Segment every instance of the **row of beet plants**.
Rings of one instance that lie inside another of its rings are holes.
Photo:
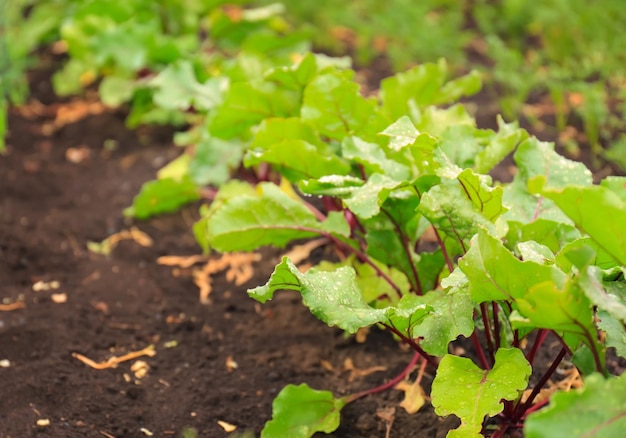
[[[185,151],[160,171],[156,180],[146,183],[125,214],[140,219],[175,210],[192,200],[211,198],[193,232],[205,251],[253,251],[265,245],[283,247],[296,240],[323,236],[335,248],[339,262],[325,261],[303,273],[288,259],[283,259],[265,285],[249,290],[250,297],[265,303],[279,290],[299,291],[304,305],[320,320],[352,334],[364,327],[379,326],[413,349],[414,355],[401,374],[381,387],[342,397],[304,385],[287,385],[277,397],[262,437],[305,437],[337,429],[342,407],[354,400],[392,386],[421,362],[436,371],[430,398],[438,415],[457,415],[462,424],[448,436],[504,435],[510,428],[523,428],[528,437],[583,436],[618,436],[626,421],[626,378],[612,376],[606,364],[607,350],[626,357],[626,285],[623,278],[626,261],[626,179],[609,177],[596,186],[585,166],[559,156],[552,145],[531,137],[514,123],[498,122],[498,131],[479,129],[465,107],[454,102],[479,90],[481,80],[475,72],[450,81],[445,62],[422,65],[382,81],[378,94],[364,98],[347,60],[310,53],[306,35],[289,28],[278,5],[248,10],[221,2],[129,0],[125,2],[70,2],[60,32],[69,61],[54,79],[57,92],[71,93],[96,82],[103,101],[110,105],[129,104],[129,125],[163,122],[187,127],[175,140]],[[540,391],[566,359],[573,362],[585,379],[584,389],[537,400]],[[494,183],[488,173],[512,152],[518,169],[511,183]],[[463,337],[473,346],[472,359],[451,354],[451,344]],[[535,359],[542,348],[555,356],[544,369]],[[550,351],[545,338],[551,334],[559,340],[559,351]]]
[[[480,79],[474,74],[448,81],[445,63],[423,65],[383,80],[377,96],[362,97],[352,70],[339,67],[308,53],[291,66],[274,68],[249,81],[232,83],[200,129],[217,151],[227,150],[243,160],[245,180],[232,179],[222,184],[193,230],[203,248],[222,252],[252,251],[266,245],[283,246],[300,239],[323,237],[336,248],[339,262],[324,261],[304,273],[285,257],[265,285],[247,291],[252,298],[264,304],[280,289],[300,292],[303,304],[323,322],[352,334],[364,327],[379,326],[412,348],[415,356],[398,378],[371,390],[340,397],[302,385],[287,385],[274,400],[273,417],[265,426],[262,437],[308,437],[317,432],[331,432],[339,426],[341,408],[360,397],[393,386],[422,360],[436,371],[430,399],[438,415],[457,415],[462,425],[449,433],[450,437],[501,436],[513,428],[522,428],[528,437],[581,436],[616,436],[626,423],[626,378],[612,376],[606,365],[607,347],[613,347],[619,356],[625,357],[626,286],[623,269],[626,262],[626,178],[609,177],[596,186],[587,167],[558,155],[551,144],[537,141],[514,123],[499,122],[498,131],[479,129],[464,107],[453,102],[480,89]],[[585,389],[538,400],[537,395],[565,361],[571,359],[585,379]],[[511,183],[494,183],[488,173],[513,151],[517,171]],[[462,337],[470,340],[476,361],[450,353],[452,343]],[[553,356],[546,366],[535,364],[541,348]],[[560,346],[553,352],[544,341],[552,333]]]

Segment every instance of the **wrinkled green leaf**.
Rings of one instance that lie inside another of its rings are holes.
[[[566,275],[554,266],[548,266],[531,261],[521,261],[505,248],[501,241],[491,236],[486,232],[481,230],[472,240],[471,247],[464,257],[459,260],[459,266],[468,279],[472,298],[476,303],[504,300],[513,301],[525,297],[527,292],[532,288],[538,286],[555,284],[562,287],[566,279]]]
[[[615,348],[616,353],[621,357],[626,359],[626,329],[623,322],[604,311],[598,311],[597,316],[598,320],[597,324],[600,329],[606,333],[606,346]]]
[[[344,201],[348,208],[358,217],[366,219],[376,215],[380,212],[380,207],[388,196],[391,191],[401,186],[402,183],[381,174],[375,173],[367,180],[365,184],[357,188],[352,192],[351,196],[345,199]]]
[[[304,383],[300,385],[288,385],[284,387],[273,401],[272,410],[272,419],[265,426],[261,434],[261,438],[282,438],[286,437],[301,438],[310,438],[317,432],[332,433],[340,424],[340,412],[346,403],[343,399],[336,399],[331,392],[314,390]]]
[[[488,139],[487,145],[475,156],[474,169],[477,173],[486,173],[490,171],[511,152],[524,140],[528,138],[528,133],[524,130],[519,128],[518,122],[508,124],[498,115],[498,131]]]
[[[374,99],[367,99],[360,95],[358,85],[354,82],[347,80],[343,74],[332,72],[317,76],[305,89],[300,115],[303,120],[311,124],[321,133],[331,138],[341,140],[346,136],[357,134],[367,139],[368,135],[373,137],[388,124],[386,119],[379,113]]]
[[[390,148],[397,151],[406,146],[413,144],[420,133],[415,127],[409,116],[402,116],[398,120],[381,132],[381,134],[391,138],[389,145]]]
[[[277,290],[294,290],[300,292],[304,305],[308,307],[313,315],[330,326],[336,326],[353,334],[360,328],[370,326],[377,323],[388,323],[400,328],[409,326],[420,321],[430,310],[428,306],[410,301],[411,294],[404,297],[396,307],[389,307],[382,309],[374,308],[367,304],[358,286],[355,270],[350,267],[341,267],[334,271],[321,271],[313,268],[305,273],[301,273],[298,268],[285,256],[281,263],[277,265],[268,282],[263,286],[248,290],[248,294],[253,298],[262,303],[271,299]]]
[[[521,222],[509,221],[508,224],[509,229],[505,239],[506,245],[509,249],[513,250],[519,242],[534,241],[549,248],[554,253],[558,252],[567,245],[580,237],[580,233],[574,226],[543,219],[538,219],[527,224],[522,224]]]
[[[249,251],[264,245],[272,245],[281,247],[293,240],[317,236],[321,234],[331,234],[339,236],[349,236],[349,227],[341,214],[330,214],[325,222],[319,222],[313,213],[300,201],[292,198],[275,185],[270,183],[264,183],[258,186],[259,194],[255,196],[235,196],[226,200],[213,212],[207,225],[207,237],[210,246],[220,251]]]
[[[345,137],[342,143],[342,156],[363,165],[364,170],[369,173],[378,173],[383,174],[398,181],[404,180],[409,178],[409,168],[397,161],[388,158],[381,146],[376,143],[367,142],[357,137],[352,136]]]
[[[586,344],[590,349],[598,351],[602,349],[597,340],[592,306],[590,301],[586,296],[583,289],[585,284],[581,282],[581,277],[577,276],[567,281],[563,287],[558,287],[554,282],[548,281],[532,285],[523,296],[516,299],[515,304],[520,314],[512,314],[510,318],[514,328],[541,328],[555,330],[572,349],[576,349],[581,342]]]
[[[551,200],[582,230],[598,243],[598,245],[622,264],[626,266],[626,230],[623,226],[626,222],[626,203],[615,192],[604,186],[590,186],[582,187],[571,184],[566,187],[553,188],[545,177],[537,177],[529,182],[529,191],[537,193]]]
[[[492,222],[505,211],[501,203],[502,194],[501,187],[492,188],[488,186],[476,175],[469,168],[458,174],[456,179],[444,179],[440,184],[435,186],[423,195],[418,209],[438,230],[442,231],[452,239],[467,247],[470,238],[481,228],[486,229],[495,234],[495,227]]]
[[[518,171],[512,183],[504,189],[504,202],[510,209],[503,217],[508,220],[513,220],[524,223],[528,223],[539,218],[551,220],[561,223],[571,224],[573,222],[559,210],[551,200],[539,197],[529,191],[527,185],[530,180],[539,175],[547,177],[547,187],[554,188],[560,188],[571,184],[588,185],[592,183],[591,172],[581,163],[569,160],[557,154],[554,150],[554,144],[541,142],[534,138],[529,138],[520,145],[514,157],[518,167]]]
[[[527,386],[528,379],[531,373],[531,367],[520,350],[515,348],[509,349],[500,348],[496,353],[494,367],[490,370],[483,370],[477,367],[470,359],[451,355],[444,356],[439,365],[432,387],[431,400],[437,414],[443,416],[453,414],[461,418],[461,427],[448,433],[447,438],[479,438],[485,416],[494,416],[503,410],[502,400],[515,400]]]
[[[423,337],[420,344],[429,355],[442,356],[448,352],[449,343],[458,338],[459,335],[470,336],[474,329],[473,316],[474,306],[467,289],[454,288],[446,292],[439,290],[430,291],[423,296],[420,302],[431,307],[432,311],[428,314],[420,324],[415,326],[412,333],[414,337]]]
[[[626,373],[619,377],[606,379],[601,374],[594,374],[587,377],[583,388],[566,392],[558,392],[554,394],[548,407],[530,415],[527,419],[524,426],[524,435],[528,438],[565,438],[578,437],[615,438],[623,435],[626,428]]]
[[[209,121],[209,130],[212,135],[224,139],[245,135],[251,126],[256,125],[265,119],[273,117],[289,117],[294,115],[298,101],[298,93],[292,91],[279,89],[273,83],[258,82],[241,82],[232,84],[222,104],[213,112]]]
[[[266,73],[265,78],[268,81],[274,82],[288,89],[299,90],[303,89],[314,77],[318,69],[315,55],[311,53],[307,53],[298,63],[292,66],[286,66],[276,67],[270,70]]]

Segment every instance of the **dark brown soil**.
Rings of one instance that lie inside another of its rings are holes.
[[[179,436],[188,427],[196,429],[199,437],[223,437],[229,435],[217,424],[220,420],[237,426],[237,431],[259,432],[271,415],[271,401],[285,384],[306,382],[314,388],[331,390],[340,396],[382,384],[405,367],[412,354],[401,350],[388,334],[373,330],[364,345],[314,320],[295,295],[284,293],[261,308],[246,296],[245,289],[265,282],[281,252],[265,250],[263,261],[255,265],[255,277],[239,288],[217,275],[209,305],[201,305],[195,282],[186,270],[174,277],[172,268],[156,264],[157,257],[165,255],[189,255],[201,253],[190,232],[198,206],[187,207],[180,213],[135,224],[152,238],[155,245],[145,248],[132,241],[123,241],[108,257],[87,251],[87,241],[101,241],[111,234],[130,227],[121,214],[144,182],[154,177],[156,169],[179,152],[171,143],[171,132],[165,129],[126,130],[123,112],[109,110],[60,126],[51,133],[50,124],[63,108],[74,103],[53,98],[46,71],[32,74],[33,97],[26,109],[11,109],[8,155],[0,157],[0,299],[6,304],[23,301],[25,308],[0,312],[0,357],[5,367],[0,368],[0,437],[112,437]],[[456,427],[455,419],[440,420],[428,406],[412,417],[397,406],[403,392],[393,390],[357,401],[344,409],[342,425],[334,437],[384,437],[387,424],[375,414],[379,408],[396,408],[391,437],[443,437],[450,427]],[[147,375],[139,380],[130,369],[135,359],[104,370],[93,369],[72,356],[75,352],[99,362],[150,346],[155,345],[156,356],[138,358],[150,365]],[[360,370],[383,365],[386,370],[350,380],[350,373],[342,371],[347,358]],[[75,164],[66,158],[69,147],[88,152],[88,157]],[[34,283],[58,281],[58,290],[33,291]],[[67,302],[56,303],[53,294],[66,294]],[[230,359],[239,365],[235,370],[226,366]],[[321,363],[326,360],[336,371],[329,371]],[[37,426],[38,420],[49,420],[48,426]],[[114,151],[104,145],[118,144]]]

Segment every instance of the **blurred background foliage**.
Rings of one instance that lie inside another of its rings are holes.
[[[318,1],[283,0],[285,20],[276,18],[270,26],[281,39],[311,40],[315,49],[336,55],[351,54],[359,68],[379,69],[381,75],[403,70],[414,65],[445,58],[452,70],[461,73],[477,68],[482,72],[486,98],[496,102],[504,116],[510,120],[523,116],[555,137],[575,155],[580,143],[588,143],[596,159],[604,157],[626,168],[626,32],[626,8],[623,0],[545,0],[539,3],[520,0],[385,0]],[[6,111],[7,102],[21,103],[27,94],[24,70],[35,65],[36,59],[28,56],[38,47],[63,39],[70,59],[55,79],[56,90],[62,94],[75,93],[112,65],[121,70],[127,69],[129,78],[137,68],[154,69],[195,51],[207,50],[207,41],[216,40],[208,49],[226,54],[245,43],[242,38],[250,33],[250,27],[268,25],[262,20],[245,20],[245,26],[230,27],[226,24],[232,12],[246,6],[282,7],[271,0],[242,1],[204,0],[0,0],[0,112]],[[0,115],[0,138],[4,136],[5,118]],[[260,28],[256,38],[262,40],[266,31]],[[202,64],[195,61],[194,66],[199,73]],[[86,10],[90,20],[80,20]],[[93,9],[102,10],[94,19]],[[93,78],[87,72],[96,68]],[[276,38],[265,43],[276,44]]]

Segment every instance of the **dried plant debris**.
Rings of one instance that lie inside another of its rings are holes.
[[[198,263],[206,262],[201,268],[195,268],[192,273],[195,284],[199,287],[200,293],[199,295],[201,303],[206,304],[210,303],[209,297],[212,291],[212,276],[225,270],[226,280],[238,286],[240,286],[252,279],[254,272],[252,264],[261,260],[261,255],[257,253],[223,253],[219,259],[211,259],[207,261],[205,256],[164,256],[157,259],[157,263],[168,266],[174,266],[182,268],[188,268]]]

